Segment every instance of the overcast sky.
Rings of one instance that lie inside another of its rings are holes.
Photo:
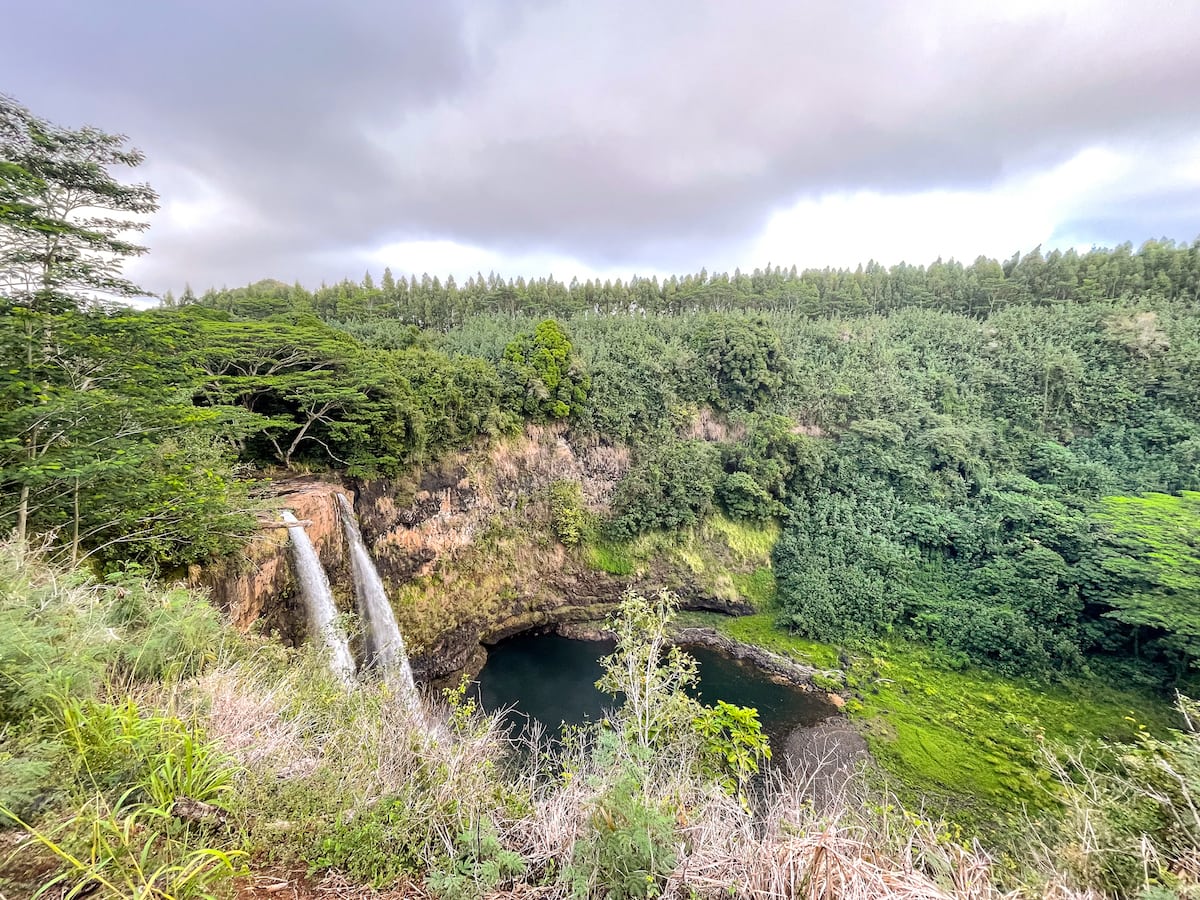
[[[160,192],[163,205],[146,237],[152,252],[131,271],[151,290],[241,283],[266,277],[315,283],[392,267],[394,272],[571,276],[653,274],[776,264],[814,266],[1009,255],[1036,245],[1084,248],[1164,236],[1190,242],[1200,233],[1200,4],[1191,0],[979,0],[842,0],[591,0],[356,0],[342,3],[299,0],[37,0],[5,11],[0,88],[54,122],[126,132],[149,157],[140,174]]]

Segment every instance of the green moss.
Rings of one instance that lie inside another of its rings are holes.
[[[844,678],[839,674],[835,672],[815,672],[811,679],[813,685],[818,688],[826,691],[833,692],[841,691],[846,686]]]
[[[731,578],[739,594],[758,609],[765,609],[774,602],[776,595],[776,584],[773,571],[768,567],[763,566],[748,574],[734,573]]]
[[[933,804],[967,827],[993,829],[1023,807],[1034,811],[1054,809],[1054,796],[1043,759],[1044,748],[1075,745],[1090,739],[1130,741],[1140,723],[1159,733],[1172,725],[1170,707],[1161,697],[1133,688],[1118,689],[1099,679],[1051,685],[1009,678],[983,670],[951,671],[940,665],[931,651],[895,641],[852,655],[846,675],[852,695],[845,712],[858,722],[892,790],[908,802]],[[789,634],[776,626],[770,612],[734,618],[694,613],[682,618],[682,624],[711,626],[730,636],[823,669],[839,668],[839,649]]]
[[[585,546],[583,559],[591,568],[620,576],[643,572],[667,584],[672,584],[684,579],[695,589],[712,597],[728,600],[743,600],[760,607],[771,604],[775,593],[774,577],[770,567],[770,552],[779,533],[777,524],[755,525],[737,522],[715,514],[699,527],[673,532],[650,532],[628,541],[592,541]]]
[[[635,571],[636,562],[628,546],[608,543],[589,545],[585,551],[585,557],[589,566],[612,575],[622,576],[631,574]]]
[[[1015,680],[982,670],[949,671],[938,666],[929,651],[898,643],[879,648],[876,655],[855,658],[848,679],[862,702],[860,717],[874,756],[906,785],[927,796],[941,797],[966,820],[987,807],[1012,811],[1023,805],[1036,809],[1054,805],[1041,755],[1044,747],[1073,745],[1089,737],[1121,742],[1132,739],[1139,722],[1159,731],[1170,723],[1169,706],[1160,698],[1135,689],[1117,689],[1099,680],[1048,685],[1029,680]]]

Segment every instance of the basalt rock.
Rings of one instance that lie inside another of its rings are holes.
[[[820,804],[837,795],[849,779],[871,758],[866,740],[842,714],[827,718],[815,726],[797,728],[789,735],[784,748],[784,758],[788,768],[808,785],[808,791],[816,803]]]
[[[289,508],[303,521],[330,578],[340,609],[352,610],[349,559],[337,515],[336,492],[351,494],[363,537],[393,604],[417,677],[427,682],[478,669],[482,662],[481,647],[531,629],[602,619],[615,609],[625,589],[674,590],[685,608],[740,613],[753,611],[745,602],[712,596],[696,586],[692,573],[654,559],[629,576],[616,576],[588,567],[581,552],[565,549],[551,534],[548,488],[560,479],[578,482],[586,511],[603,516],[614,487],[629,464],[626,450],[597,443],[572,443],[563,427],[529,426],[520,438],[449,456],[438,463],[399,477],[352,480],[347,486],[333,479],[299,478],[277,483],[279,508]],[[286,530],[267,525],[246,548],[241,558],[194,572],[193,584],[204,585],[241,630],[261,622],[293,643],[301,638],[303,616],[294,598],[297,592],[288,554]]]
[[[238,555],[211,565],[190,567],[188,575],[191,586],[207,590],[213,602],[227,614],[236,628],[246,631],[257,625],[282,636],[285,641],[294,645],[302,641],[305,630],[305,614],[298,597],[298,586],[291,561],[287,528],[275,520],[264,520],[259,530]],[[291,509],[297,519],[301,520],[331,580],[336,583],[338,574],[348,571],[348,561],[337,517],[334,494],[347,491],[340,483],[308,478],[299,478],[277,483],[277,507]]]
[[[684,627],[674,630],[672,637],[679,645],[696,644],[715,648],[734,658],[751,662],[759,669],[781,680],[811,691],[824,690],[816,683],[842,677],[839,672],[829,672],[802,664],[759,647],[737,641],[711,628]],[[831,698],[838,695],[830,694],[831,701],[835,706],[840,705]]]

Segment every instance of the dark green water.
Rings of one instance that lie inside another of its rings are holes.
[[[491,648],[478,680],[481,703],[488,711],[514,706],[513,720],[519,725],[531,717],[553,731],[563,722],[574,724],[596,720],[616,705],[615,699],[597,690],[594,684],[601,674],[599,659],[613,650],[612,642],[584,641],[549,635],[518,635]],[[793,686],[777,684],[753,666],[703,646],[689,646],[684,649],[699,662],[700,684],[696,692],[705,703],[714,704],[719,700],[756,708],[772,746],[781,749],[789,733],[797,726],[814,724],[835,711],[821,694],[801,691]]]

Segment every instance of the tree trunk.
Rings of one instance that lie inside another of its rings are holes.
[[[72,497],[73,509],[71,552],[71,562],[73,567],[78,564],[80,540],[80,478],[76,476],[73,483]]]
[[[28,485],[21,485],[16,528],[16,537],[19,551],[23,550],[26,542],[29,499],[29,489]]]
[[[23,552],[27,539],[27,532],[30,490],[28,484],[22,484],[20,491],[17,519],[16,534],[18,552]],[[34,376],[33,363],[33,345],[35,333],[32,321],[27,319],[25,323],[25,346],[26,378],[33,393],[33,383]],[[36,448],[30,446],[28,456],[31,461]]]
[[[1043,374],[1044,382],[1041,430],[1044,435],[1047,429],[1047,423],[1050,399],[1050,387],[1049,383],[1050,377],[1050,368],[1048,365]]]

